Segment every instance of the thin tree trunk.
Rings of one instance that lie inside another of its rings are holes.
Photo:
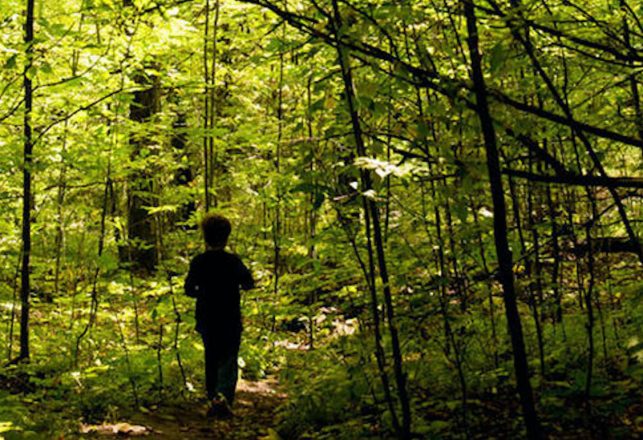
[[[16,265],[13,280],[11,309],[10,320],[8,334],[8,345],[7,349],[8,353],[7,359],[10,363],[12,361],[13,351],[14,328],[15,328],[17,298],[19,282],[18,281],[21,272],[22,260],[22,255],[20,252]]]
[[[279,68],[277,90],[277,139],[275,149],[275,161],[274,161],[276,176],[275,183],[276,181],[276,202],[274,210],[274,216],[272,228],[273,250],[273,312],[271,329],[274,333],[276,329],[276,308],[278,300],[279,286],[281,266],[281,234],[282,230],[281,207],[281,190],[280,186],[281,160],[281,147],[283,136],[283,92],[284,70],[284,57],[283,50],[280,50],[279,57]],[[282,38],[285,38],[285,30],[286,28],[285,23],[282,27]]]
[[[62,256],[65,245],[64,214],[63,210],[66,193],[66,174],[67,168],[65,156],[67,145],[67,131],[68,121],[65,121],[64,132],[63,137],[61,154],[62,158],[58,179],[58,187],[56,199],[56,224],[55,249],[54,280],[53,297],[58,296],[59,290],[61,266],[62,264]]]
[[[311,152],[309,166],[309,170],[314,190],[309,193],[309,207],[307,211],[308,234],[307,239],[309,244],[308,249],[308,257],[312,260],[317,260],[316,250],[314,241],[316,236],[317,228],[317,198],[316,179],[314,174],[316,170],[316,156],[317,158],[316,143],[314,140],[313,119],[311,108],[312,104],[312,94],[311,90],[312,74],[307,79],[306,94],[306,121],[308,140],[310,144]],[[315,319],[316,305],[318,300],[317,295],[317,288],[311,290],[308,307],[309,331],[309,349],[314,350],[315,334]]]
[[[395,317],[389,278],[384,249],[384,245],[378,208],[375,201],[363,195],[366,210],[371,216],[373,231],[373,236],[379,271],[379,276],[382,283],[388,328],[391,339],[394,371],[398,394],[402,415],[402,424],[398,434],[401,439],[409,439],[411,435],[411,416],[410,403],[406,387],[406,376],[403,369],[403,364],[399,338]],[[366,152],[359,117],[355,105],[355,97],[353,80],[349,57],[342,43],[342,22],[337,0],[332,0],[333,19],[331,23],[337,44],[337,51],[343,79],[346,99],[356,145],[357,154],[362,157],[366,157]],[[369,173],[364,170],[360,171],[362,191],[366,192],[371,190],[373,185]]]
[[[594,337],[594,326],[595,320],[593,306],[593,295],[595,283],[595,278],[594,257],[591,242],[591,226],[586,226],[586,238],[589,246],[588,257],[588,263],[589,283],[585,293],[585,301],[587,316],[587,321],[586,328],[588,340],[588,351],[586,377],[585,390],[585,397],[589,407],[590,400],[595,350]],[[589,421],[589,413],[588,418]]]
[[[31,233],[32,191],[33,139],[32,126],[33,94],[32,71],[34,52],[34,0],[27,0],[26,13],[25,32],[24,36],[26,61],[23,73],[24,93],[24,103],[25,103],[23,132],[24,138],[23,181],[22,240],[21,296],[20,345],[20,352],[19,359],[28,361],[30,356],[29,337],[30,287],[30,279]]]
[[[489,111],[478,43],[478,34],[473,0],[464,0],[464,10],[466,18],[468,35],[467,40],[469,48],[473,82],[476,94],[477,110],[485,143],[486,157],[493,203],[494,217],[494,237],[499,268],[499,276],[503,289],[506,316],[514,354],[514,365],[518,390],[524,415],[528,438],[533,440],[542,438],[540,423],[535,408],[532,389],[529,379],[529,371],[521,323],[517,305],[514,283],[512,254],[509,248],[504,191],[501,177],[499,156],[496,141],[496,136],[492,120]]]
[[[489,306],[489,310],[491,329],[491,334],[493,346],[493,356],[495,369],[499,367],[498,344],[495,316],[495,309],[493,299],[493,292],[491,282],[487,281],[485,285],[487,292]],[[478,209],[472,197],[471,199],[472,211],[477,232],[476,234],[479,247],[479,251],[483,268],[485,272],[485,279],[490,280],[491,278],[491,272],[488,265],[482,234],[479,227],[477,227],[478,221]]]
[[[162,402],[163,398],[164,379],[163,372],[162,357],[163,343],[164,329],[164,325],[161,321],[159,324],[159,333],[158,340],[156,346],[157,367],[159,384],[158,387],[158,396],[159,402]]]
[[[209,179],[208,186],[212,194],[210,194],[210,202],[214,207],[218,207],[217,191],[214,191],[214,183],[215,173],[217,169],[217,163],[214,150],[214,138],[213,131],[215,127],[216,115],[216,85],[217,63],[217,42],[219,25],[220,9],[220,0],[215,0],[214,9],[214,21],[212,29],[212,49],[210,74],[209,85],[209,102],[208,127],[210,131],[207,137],[208,141],[207,148],[207,153],[209,162],[208,167],[209,173],[207,177]]]
[[[56,200],[56,232],[55,241],[54,286],[52,295],[52,299],[58,296],[60,285],[60,275],[62,264],[62,258],[65,247],[64,207],[67,185],[66,177],[67,171],[67,163],[66,156],[68,140],[68,132],[69,120],[65,120],[64,124],[61,151],[61,160],[58,178],[58,186]],[[78,72],[79,50],[74,49],[71,58],[71,77],[75,77]],[[78,26],[78,33],[80,34],[82,30],[85,17],[85,1],[81,1],[81,13]]]
[[[643,140],[643,109],[641,108],[640,95],[638,85],[637,76],[636,72],[629,75],[629,83],[632,96],[632,104],[634,108],[635,120],[638,135],[641,140]],[[635,49],[631,45],[631,33],[626,14],[626,3],[624,0],[620,0],[619,3],[624,13],[623,16],[623,41],[628,49],[631,56],[635,53]],[[630,66],[634,68],[632,61],[629,61]]]
[[[610,302],[610,311],[616,311],[619,307],[618,302],[614,294],[614,290],[612,281],[611,274],[608,274],[607,287],[608,295]],[[616,316],[612,315],[612,328],[614,336],[615,341],[618,348],[622,349],[622,344],[620,334],[618,329],[621,325],[621,321]]]
[[[563,318],[562,303],[562,298],[561,287],[558,280],[561,269],[561,259],[558,235],[557,213],[554,205],[553,198],[551,189],[548,185],[546,189],[548,207],[551,225],[552,250],[553,260],[551,276],[551,280],[554,300],[554,323],[562,323]]]
[[[534,205],[534,184],[531,182],[527,182],[528,196],[528,207],[527,218],[532,237],[533,249],[533,272],[535,279],[530,280],[530,290],[532,297],[538,346],[541,375],[544,379],[546,374],[545,353],[545,346],[543,330],[542,306],[544,301],[543,296],[542,273],[540,261],[540,237],[537,227],[537,222],[540,219],[534,219],[534,213],[537,209]],[[529,158],[529,170],[532,171],[533,161],[531,155]],[[542,169],[537,170],[542,174]]]
[[[393,66],[389,66],[389,84],[387,96],[386,140],[386,157],[387,163],[391,163],[392,131],[392,113],[393,109],[392,98],[392,80]],[[384,242],[388,243],[389,234],[390,218],[391,185],[391,176],[390,174],[385,177],[386,194],[385,203],[384,228]],[[389,47],[389,51],[394,48]]]
[[[375,354],[380,380],[382,384],[384,395],[391,417],[393,428],[398,433],[400,429],[399,420],[396,412],[391,390],[390,382],[387,371],[387,362],[383,342],[379,309],[379,303],[375,283],[375,272],[374,255],[370,230],[370,216],[365,207],[365,224],[367,243],[368,266],[363,260],[360,254],[356,240],[350,229],[351,221],[343,216],[338,208],[336,208],[337,215],[365,277],[370,296],[370,300],[371,313],[373,320],[373,327],[375,347]]]
[[[100,272],[100,267],[98,262],[94,271],[92,280],[91,301],[89,315],[86,325],[76,339],[74,354],[74,367],[78,365],[79,352],[82,339],[87,335],[95,323],[97,315],[99,302],[98,293],[98,280]],[[97,254],[98,261],[103,254],[106,231],[106,220],[108,209],[108,204],[111,182],[111,165],[108,162],[103,197],[100,224],[100,229]]]
[[[182,392],[188,388],[187,378],[180,353],[179,346],[180,325],[182,321],[182,318],[177,305],[173,285],[173,281],[172,276],[168,270],[167,275],[170,297],[171,297],[173,310],[175,317],[175,328],[173,342],[173,348],[175,352],[175,355],[181,376],[183,385],[183,389]]]
[[[531,310],[537,337],[541,374],[544,378],[545,367],[544,366],[544,351],[542,331],[535,291],[535,284],[533,281],[534,274],[533,273],[532,261],[527,248],[524,236],[520,212],[519,200],[519,196],[516,190],[512,176],[508,178],[509,187],[509,192],[512,202],[514,219],[519,238],[521,249],[525,262],[525,275],[529,280],[527,288],[529,305],[530,310]],[[527,211],[530,211],[531,207],[529,205]]]
[[[123,324],[120,319],[120,311],[112,310],[111,312],[115,319],[119,332],[122,347],[124,352],[127,371],[127,376],[132,390],[132,394],[134,398],[136,407],[138,407],[140,403],[137,384],[135,378],[130,357],[130,353],[125,336],[123,329]]]
[[[210,0],[206,0],[205,7],[205,19],[203,43],[203,79],[204,83],[203,100],[204,104],[203,117],[203,129],[204,127],[203,140],[204,192],[204,198],[205,212],[207,213],[210,208],[210,174],[212,171],[210,170],[209,145],[210,128],[209,124],[211,119],[210,115],[212,108],[210,89],[210,83],[211,79],[208,62],[210,14]]]

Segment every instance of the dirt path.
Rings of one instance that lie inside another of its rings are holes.
[[[172,407],[164,407],[154,412],[136,414],[130,418],[119,423],[94,426],[83,426],[84,434],[83,438],[103,438],[110,437],[127,438],[144,437],[148,439],[179,440],[188,439],[204,439],[240,440],[261,439],[270,440],[279,438],[273,428],[275,424],[274,419],[276,408],[286,397],[276,390],[276,381],[269,379],[261,381],[252,382],[241,380],[238,386],[234,409],[235,417],[230,420],[212,420],[205,417],[206,405],[195,403]]]

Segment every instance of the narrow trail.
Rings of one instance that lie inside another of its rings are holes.
[[[235,417],[230,420],[213,420],[205,416],[207,408],[204,403],[187,403],[181,406],[169,406],[160,408],[156,411],[147,413],[140,412],[118,423],[82,427],[83,439],[118,437],[122,438],[140,438],[165,440],[192,439],[198,440],[214,439],[231,440],[278,439],[274,430],[276,409],[284,400],[286,396],[278,391],[274,378],[260,381],[249,381],[241,380],[238,385],[234,409]]]

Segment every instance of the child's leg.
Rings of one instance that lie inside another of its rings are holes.
[[[205,378],[207,394],[209,400],[213,399],[217,396],[218,388],[217,390],[218,378],[218,361],[217,352],[215,348],[213,338],[204,332],[202,335],[205,352]]]
[[[237,381],[238,379],[238,351],[235,351],[233,354],[222,359],[219,364],[217,382],[217,392],[222,394],[225,397],[228,404],[232,405],[234,399]]]

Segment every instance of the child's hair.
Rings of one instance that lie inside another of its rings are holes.
[[[229,219],[217,214],[207,214],[201,222],[201,227],[205,241],[210,247],[217,248],[222,248],[227,244],[228,238],[231,232],[231,225]]]

